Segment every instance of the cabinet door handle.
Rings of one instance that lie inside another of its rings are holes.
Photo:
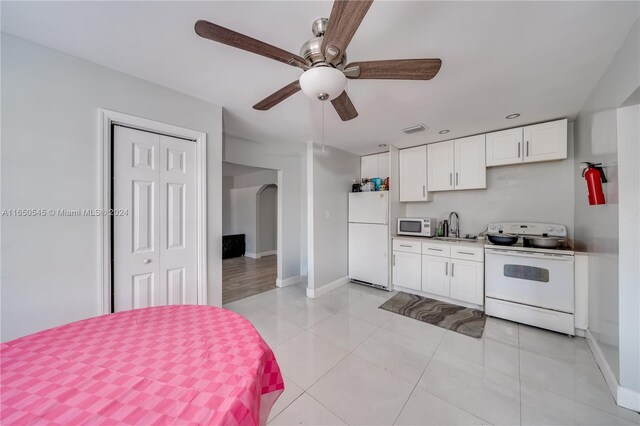
[[[445,276],[448,276],[448,262],[446,262],[445,265]]]
[[[456,172],[456,178],[455,183],[457,187],[459,179],[459,174],[460,173]]]
[[[453,186],[453,182],[452,177],[453,173],[450,173],[450,186]]]
[[[393,260],[392,265],[395,266],[396,264],[396,256],[394,253],[393,258]]]
[[[442,249],[430,248],[429,246],[428,250],[436,251],[441,252],[442,252]]]
[[[520,158],[521,156],[521,144],[522,143],[518,142],[517,153],[517,158]]]
[[[528,158],[529,154],[529,141],[526,141],[526,155]]]
[[[407,247],[411,248],[413,246],[409,245],[400,244],[399,246],[402,247]]]
[[[426,186],[424,185],[422,186],[423,192],[423,197],[426,197]]]
[[[451,277],[455,276],[454,275],[454,264],[452,261],[451,266]]]
[[[471,255],[475,255],[475,253],[462,251],[458,251],[458,253],[462,254]]]

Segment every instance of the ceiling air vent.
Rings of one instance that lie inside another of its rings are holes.
[[[403,133],[410,134],[427,130],[429,128],[424,124],[418,124],[413,126],[407,127],[402,129]]]

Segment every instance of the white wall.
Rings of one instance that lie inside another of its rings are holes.
[[[240,175],[234,177],[234,188],[240,188],[254,186],[258,186],[268,184],[277,184],[278,175],[277,170],[262,170],[256,172]]]
[[[222,229],[223,235],[229,235],[234,233],[233,226],[233,215],[231,210],[232,206],[231,201],[231,191],[234,186],[234,176],[222,176]]]
[[[309,172],[307,184],[308,198],[308,216],[313,232],[308,241],[310,257],[308,287],[317,294],[320,288],[334,282],[348,277],[348,196],[353,181],[359,178],[360,170],[360,158],[353,154],[328,146],[323,151],[322,146],[309,142],[307,146],[308,151],[307,155]]]
[[[273,185],[269,185],[259,194],[258,207],[258,213],[259,253],[264,253],[276,250],[277,246],[277,186]]]
[[[231,189],[231,210],[233,217],[233,234],[245,234],[245,245],[246,255],[252,257],[256,257],[257,252],[257,248],[256,244],[257,240],[257,194],[262,186],[252,186],[254,187],[236,188]]]
[[[620,229],[619,252],[619,292],[620,380],[621,385],[640,392],[640,261],[640,170],[638,166],[640,159],[640,105],[636,104],[618,110],[618,122],[619,196],[619,223]]]
[[[207,133],[208,243],[208,303],[219,306],[221,302],[221,178],[222,112],[220,107],[68,55],[2,33],[1,47],[2,101],[2,148],[1,167],[2,171],[1,208],[55,208],[76,209],[101,207],[99,166],[102,160],[98,137],[98,108],[104,108]],[[1,340],[5,341],[47,328],[101,314],[101,258],[99,242],[100,217],[3,217],[1,241],[2,268],[1,285]]]
[[[621,210],[622,206],[634,202],[629,193],[635,190],[635,198],[638,192],[637,169],[639,161],[637,147],[629,140],[619,139],[617,109],[640,87],[640,20],[636,22],[603,76],[588,98],[576,121],[575,136],[576,146],[575,155],[576,180],[575,215],[577,248],[589,254],[589,328],[620,384],[639,392],[640,348],[638,344],[640,325],[638,318],[638,296],[637,253],[632,266],[622,260],[634,251],[620,240],[620,235],[629,233],[626,221],[630,212]],[[608,183],[603,185],[607,204],[598,206],[589,206],[586,199],[586,189],[584,181],[576,175],[581,161],[600,162],[604,163]]]
[[[306,216],[302,215],[302,200],[306,195],[304,163],[301,158],[301,153],[289,150],[276,146],[225,135],[224,140],[224,161],[244,165],[278,170],[278,198],[279,202],[278,209],[281,212],[278,225],[278,243],[281,255],[278,259],[278,280],[296,279],[307,270],[307,258],[306,247],[301,244],[304,240],[301,230],[306,230]]]
[[[487,189],[475,190],[434,192],[433,202],[406,203],[406,214],[410,217],[434,217],[439,220],[448,219],[450,211],[457,211],[460,216],[462,234],[477,234],[484,230],[489,222],[510,221],[523,221],[557,223],[567,226],[570,238],[574,235],[574,195],[573,126],[570,122],[568,136],[568,160],[494,167],[487,168]]]

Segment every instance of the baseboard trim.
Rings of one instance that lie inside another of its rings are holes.
[[[346,276],[324,285],[318,288],[310,289],[312,288],[307,288],[306,293],[307,293],[307,297],[312,298],[317,298],[346,284],[349,282],[349,278],[350,277]]]
[[[630,389],[622,386],[618,386],[617,399],[617,404],[625,408],[638,412],[640,412],[640,393]]]
[[[260,257],[260,255],[255,253],[249,252],[245,252],[245,257],[247,257],[251,258],[256,259]]]
[[[299,276],[295,276],[283,279],[276,279],[276,286],[279,287],[284,287],[292,285],[297,283],[302,282],[306,279],[306,275],[297,275]]]
[[[263,257],[274,255],[278,254],[276,250],[272,250],[270,251],[266,251],[258,253],[258,256]]]
[[[588,344],[604,377],[610,391],[617,405],[629,409],[636,411],[640,411],[640,393],[624,387],[620,385],[616,377],[606,359],[598,343],[588,328],[585,333],[585,337]]]

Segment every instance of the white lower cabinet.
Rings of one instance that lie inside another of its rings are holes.
[[[392,269],[393,267],[392,277],[393,285],[419,290],[421,289],[421,254],[398,251],[393,251]]]
[[[422,255],[422,264],[421,291],[449,297],[450,293],[449,266],[449,258],[425,255]]]
[[[475,305],[484,305],[484,248],[451,243],[427,241],[421,244],[415,239],[394,238],[393,243],[394,248],[392,269],[393,285],[408,288],[436,296],[442,296],[453,301],[460,301]]]
[[[450,297],[459,300],[476,304],[482,304],[484,297],[484,267],[483,263],[479,262],[455,259],[451,259],[450,272]]]

